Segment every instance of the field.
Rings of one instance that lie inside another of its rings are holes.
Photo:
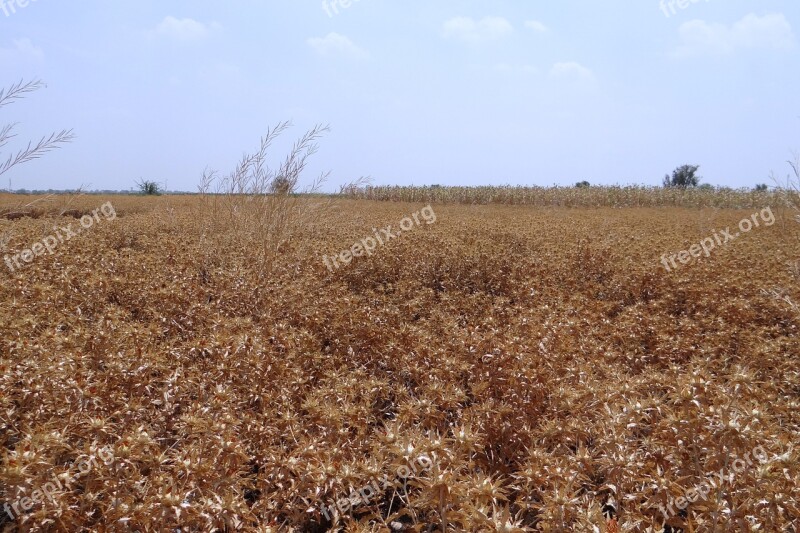
[[[581,207],[525,205],[473,205],[352,199],[294,198],[281,219],[236,225],[241,210],[195,197],[79,197],[65,207],[46,206],[16,217],[11,195],[0,200],[0,401],[0,531],[472,531],[796,532],[800,519],[800,471],[795,443],[800,439],[800,268],[800,227],[791,211],[766,195],[747,197],[741,209],[712,207]]]

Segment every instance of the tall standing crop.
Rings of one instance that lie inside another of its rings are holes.
[[[773,193],[769,191],[757,191],[741,189],[688,187],[617,186],[553,186],[549,187],[531,186],[420,187],[408,186],[372,186],[347,188],[343,192],[346,198],[398,202],[524,205],[543,207],[598,208],[647,207],[734,208],[744,209],[761,208],[772,199]]]

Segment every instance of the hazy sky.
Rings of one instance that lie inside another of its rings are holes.
[[[329,188],[367,174],[378,184],[571,184],[584,179],[594,184],[659,183],[664,174],[683,163],[699,164],[706,183],[739,187],[766,181],[771,169],[785,174],[792,150],[800,150],[800,3],[794,0],[683,0],[659,4],[659,0],[554,1],[356,0],[312,0],[189,0],[118,2],[94,0],[27,0],[1,0],[0,15],[0,85],[41,77],[49,86],[0,112],[0,125],[19,120],[19,137],[4,151],[56,129],[75,128],[76,141],[41,160],[20,167],[0,179],[2,187],[38,189],[78,187],[130,189],[137,178],[166,181],[170,189],[194,191],[205,166],[229,172],[243,152],[254,149],[268,126],[287,119],[296,124],[274,154],[279,159],[288,143],[316,123],[329,123],[332,131],[322,142],[307,181],[318,171],[331,169]]]

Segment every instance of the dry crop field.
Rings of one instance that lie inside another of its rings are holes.
[[[800,426],[798,271],[800,225],[779,205],[743,209],[653,208],[600,209],[297,199],[290,209],[294,226],[278,230],[285,238],[268,250],[252,228],[226,224],[200,197],[82,197],[65,208],[44,208],[30,215],[0,218],[0,523],[2,531],[469,531],[578,531],[795,532],[800,521],[800,473],[796,448]],[[754,227],[726,243],[722,230],[738,231],[744,219]],[[683,264],[681,250],[690,256],[711,239],[715,248]],[[356,242],[373,249],[347,262]],[[19,200],[4,195],[0,207]]]

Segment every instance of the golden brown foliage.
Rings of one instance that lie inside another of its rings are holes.
[[[13,273],[0,262],[0,503],[14,503],[59,476],[74,474],[76,460],[108,445],[115,456],[15,521],[0,516],[0,528],[24,531],[443,531],[604,531],[662,531],[662,506],[760,445],[773,460],[745,469],[669,520],[687,531],[789,531],[799,521],[800,473],[795,443],[800,429],[797,313],[765,292],[778,287],[797,302],[797,281],[786,264],[798,258],[798,225],[784,222],[755,230],[705,259],[667,274],[658,260],[750,215],[750,211],[663,209],[538,210],[496,206],[434,206],[438,219],[331,273],[321,259],[419,209],[421,205],[343,201],[284,242],[268,278],[254,265],[250,237],[227,231],[210,250],[197,198],[81,198],[74,209],[91,209],[110,199],[119,215]],[[9,235],[3,255],[29,246],[72,219],[47,216],[0,221],[0,235]],[[389,475],[393,486],[331,523],[321,510],[382,475]],[[431,468],[404,480],[397,469],[422,453],[434,459]],[[602,513],[607,502],[616,502],[612,521]]]

